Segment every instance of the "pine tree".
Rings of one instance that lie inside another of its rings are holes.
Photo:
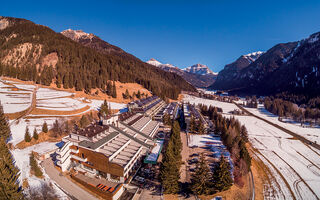
[[[169,141],[166,151],[164,155],[164,158],[161,164],[161,167],[160,174],[162,186],[165,194],[174,194],[178,193],[179,189],[179,185],[180,173],[179,169],[177,166],[176,159],[174,155],[173,149],[173,145],[172,141]]]
[[[125,94],[127,100],[130,96],[128,89],[126,89]]]
[[[99,114],[101,116],[106,116],[111,114],[111,111],[107,101],[105,99],[103,103],[100,107]]]
[[[141,98],[141,94],[139,89],[136,96],[139,100]]]
[[[161,164],[161,168],[160,172],[161,182],[164,189],[164,193],[169,194],[174,194],[178,193],[179,189],[180,170],[181,164],[181,154],[182,144],[180,136],[180,127],[179,122],[175,121],[172,127],[170,140],[169,140],[164,156],[163,160]]]
[[[214,170],[213,175],[213,190],[218,191],[223,191],[227,190],[231,187],[233,182],[230,171],[231,168],[229,163],[225,161],[225,157],[223,156],[221,156],[220,160],[217,164]]]
[[[211,185],[211,176],[212,176],[208,165],[203,154],[201,154],[200,161],[197,163],[196,168],[191,180],[192,184],[192,191],[195,193],[193,194],[202,195],[208,195],[212,193]]]
[[[46,122],[44,122],[42,128],[42,132],[47,133],[48,131],[48,126]]]
[[[58,74],[56,78],[56,84],[58,88],[61,88],[61,82],[62,84],[61,76]]]
[[[1,102],[0,103],[0,128],[1,126],[0,131],[0,139],[3,138],[6,140],[6,139],[10,137],[10,130],[6,116],[5,116]]]
[[[80,127],[83,128],[85,127],[90,123],[86,116],[87,115],[82,115],[81,119],[80,120]]]
[[[43,176],[43,173],[38,165],[37,161],[35,160],[33,152],[30,154],[29,161],[31,169],[34,173],[35,176],[40,178],[41,177]]]
[[[107,84],[106,92],[108,96],[112,96],[112,85],[110,81],[108,81]]]
[[[191,118],[189,128],[189,132],[191,132],[192,133],[196,131],[196,127],[195,129],[196,125],[195,119],[192,115]]]
[[[116,86],[114,81],[113,80],[112,91],[112,96],[113,98],[117,98]]]
[[[31,138],[28,127],[26,127],[25,135],[24,138],[25,142],[31,142]]]
[[[19,176],[19,169],[15,166],[13,158],[7,146],[6,142],[7,140],[10,136],[10,130],[7,119],[5,118],[2,106],[0,102],[0,159],[0,181],[1,185],[0,190],[0,199],[12,199],[14,200],[23,199],[22,191],[20,187],[19,186],[18,180]]]
[[[38,134],[36,128],[34,128],[33,137],[35,140],[38,140]]]

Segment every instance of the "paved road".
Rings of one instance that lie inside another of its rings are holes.
[[[250,178],[250,183],[251,181],[250,185],[252,186],[251,191],[251,200],[255,200],[255,190],[254,179],[251,169],[249,174]]]
[[[93,196],[84,190],[67,178],[59,175],[60,172],[55,168],[53,163],[51,159],[49,159],[51,158],[47,159],[42,162],[42,166],[44,167],[45,171],[51,179],[57,183],[60,188],[61,188],[67,193],[73,197],[79,200],[97,200],[97,198]]]
[[[320,145],[313,142],[309,140],[304,137],[293,132],[280,126],[277,124],[271,122],[250,112],[249,111],[238,104],[234,102],[234,104],[242,110],[250,115],[259,119],[275,127],[292,136],[296,138],[304,143],[309,145],[319,150],[320,150]]]

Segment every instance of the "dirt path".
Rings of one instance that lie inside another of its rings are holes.
[[[190,182],[189,168],[188,164],[189,154],[189,148],[187,142],[187,134],[184,132],[180,132],[181,139],[182,143],[182,149],[181,153],[182,157],[182,162],[184,162],[185,163],[181,166],[180,177],[180,182],[184,183],[186,182]]]
[[[32,111],[33,110],[36,108],[36,95],[38,88],[38,86],[36,86],[33,91],[32,94],[32,99],[30,107],[26,110],[22,112],[21,111],[21,115],[17,117],[17,118],[10,123],[10,125],[14,124],[16,122],[20,119],[30,114]]]

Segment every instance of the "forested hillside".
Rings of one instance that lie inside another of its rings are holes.
[[[166,72],[143,62],[138,59],[114,54],[102,54],[93,49],[84,46],[56,32],[45,26],[35,24],[27,19],[5,18],[0,18],[0,24],[5,22],[0,31],[0,75],[10,76],[24,80],[31,80],[44,85],[50,85],[53,81],[59,86],[66,88],[74,88],[78,91],[83,90],[88,93],[93,88],[100,88],[102,92],[105,92],[108,81],[132,82],[140,84],[160,97],[168,97],[176,100],[181,90],[194,91],[194,87],[179,76],[175,74]]]

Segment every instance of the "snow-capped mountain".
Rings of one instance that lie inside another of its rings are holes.
[[[192,66],[185,69],[181,69],[171,64],[163,64],[153,58],[149,60],[148,59],[147,63],[155,66],[163,70],[175,73],[179,75],[185,79],[187,81],[196,87],[207,87],[214,83],[215,80],[217,76],[217,74],[211,71],[207,66],[198,64]]]
[[[184,72],[184,71],[177,67],[172,65],[173,64],[164,64],[160,62],[153,58],[152,58],[145,63],[147,63],[151,65],[155,66],[163,70],[175,73],[181,76]]]
[[[163,64],[153,58],[151,58],[151,59],[147,61],[147,63],[155,66],[158,67]]]
[[[256,51],[258,52],[253,52],[242,56],[247,59],[249,59],[247,60],[251,62],[249,63],[251,63],[258,59],[264,52],[262,51]]]
[[[205,65],[200,64],[197,64],[193,65],[184,69],[182,69],[190,73],[201,75],[207,75],[209,74],[216,75],[219,73],[216,73],[211,70]]]

